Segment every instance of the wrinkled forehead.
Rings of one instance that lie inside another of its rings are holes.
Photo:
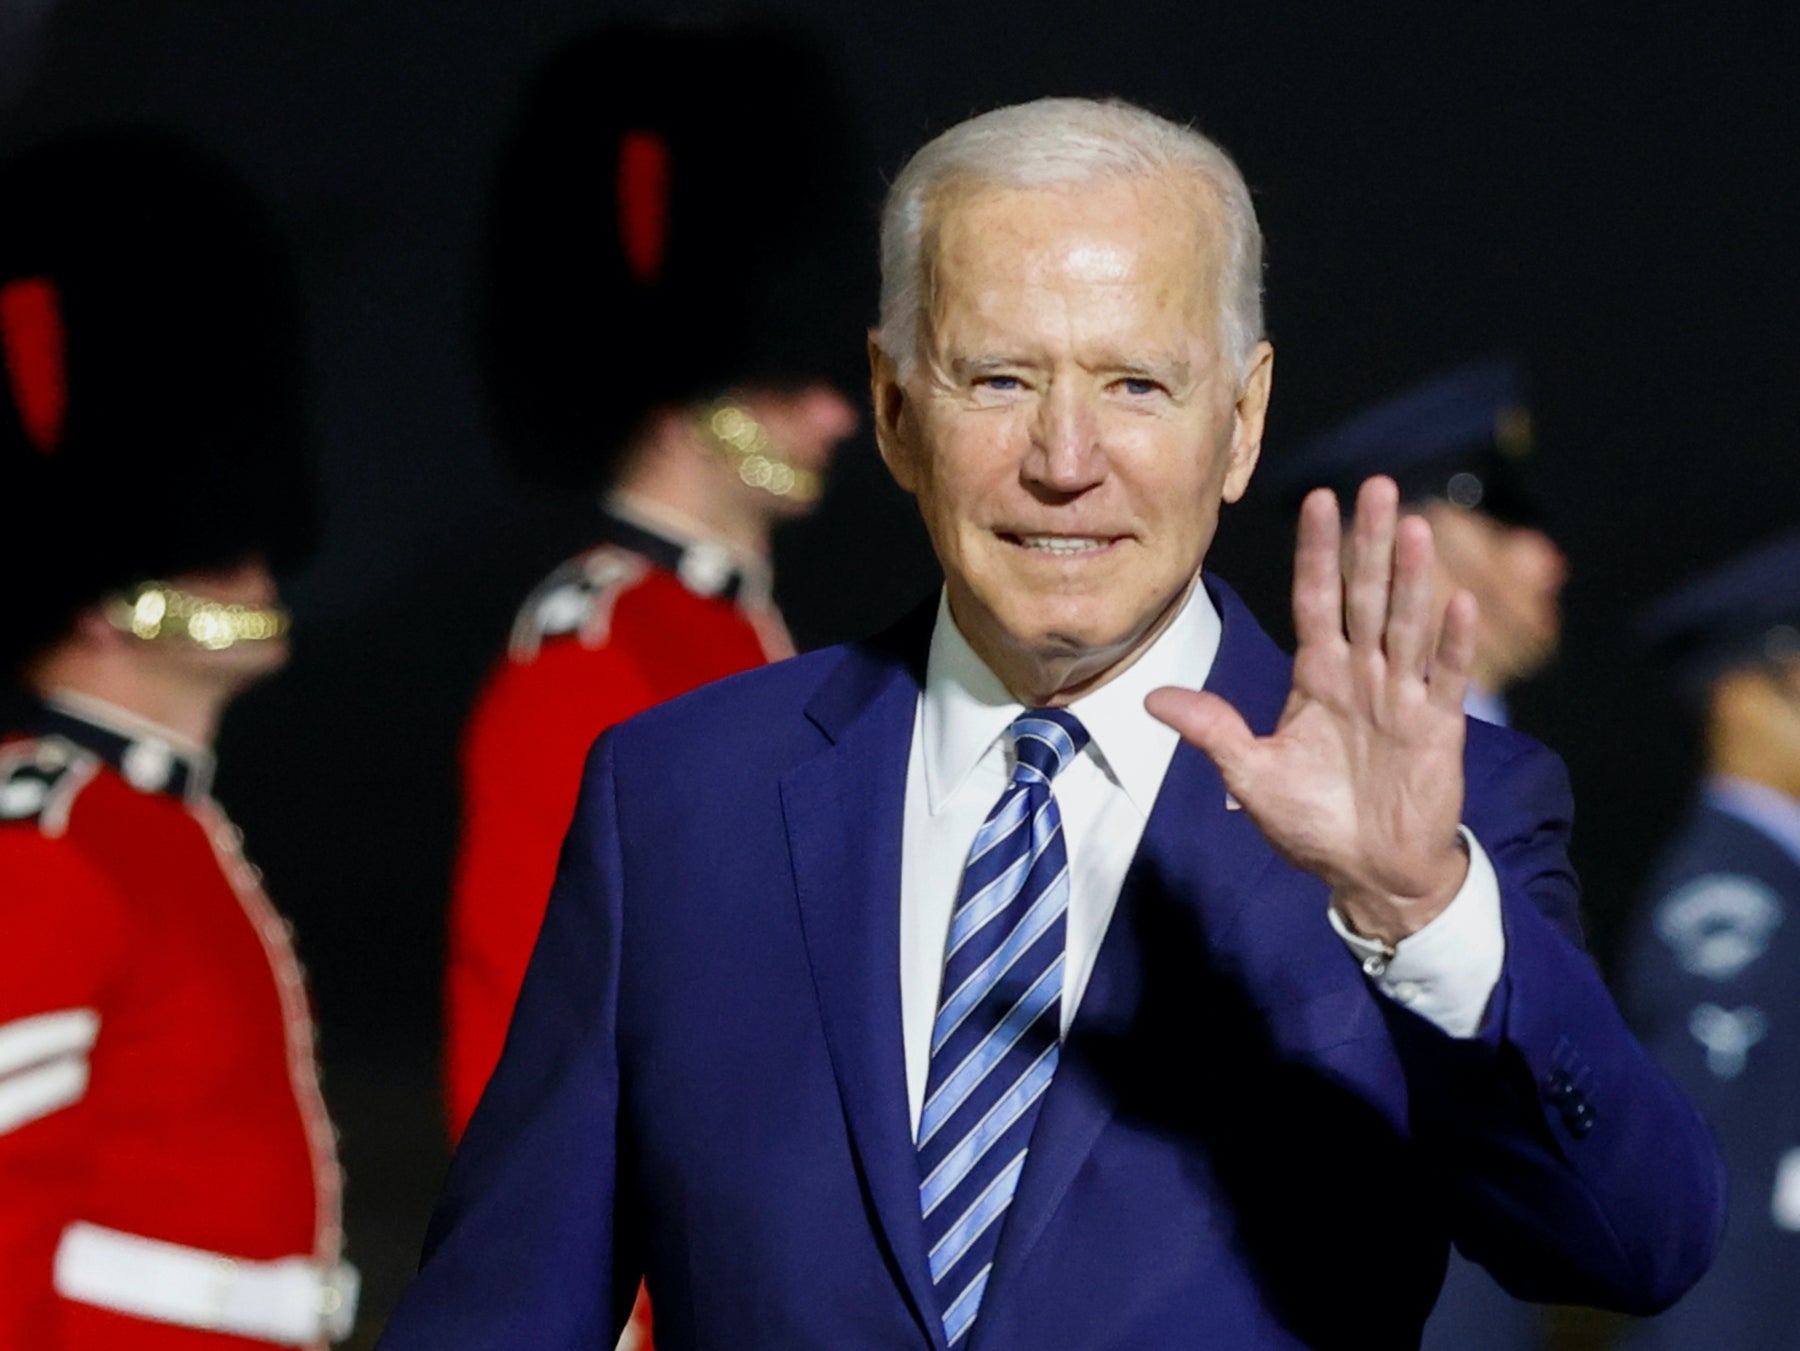
[[[1057,284],[1141,287],[1194,313],[1210,330],[1216,321],[1225,260],[1225,234],[1220,207],[1210,186],[1197,176],[1106,176],[1066,183],[1021,186],[965,179],[945,183],[930,201],[921,244],[926,321],[941,318],[948,308],[995,290],[1025,291]]]

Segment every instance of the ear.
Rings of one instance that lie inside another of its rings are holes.
[[[1235,407],[1232,440],[1222,495],[1225,502],[1234,503],[1241,499],[1248,486],[1259,458],[1272,384],[1273,346],[1265,340],[1257,343],[1253,349]]]
[[[877,330],[870,330],[868,337],[872,407],[875,437],[881,457],[899,486],[910,494],[916,491],[916,472],[907,426],[906,395],[900,379],[897,365],[882,346]]]
[[[709,461],[716,458],[701,434],[698,424],[705,404],[665,405],[653,410],[642,423],[642,432],[634,448],[640,455],[662,455]]]

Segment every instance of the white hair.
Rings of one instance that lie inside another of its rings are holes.
[[[878,344],[906,376],[917,359],[924,302],[925,236],[936,204],[947,188],[958,183],[1032,189],[1126,177],[1185,177],[1203,182],[1218,205],[1224,229],[1225,257],[1222,271],[1218,338],[1224,357],[1246,374],[1253,349],[1264,333],[1262,303],[1262,237],[1246,182],[1227,152],[1201,133],[1121,100],[1046,98],[989,111],[959,123],[917,150],[892,183],[883,206],[880,235],[881,284]]]

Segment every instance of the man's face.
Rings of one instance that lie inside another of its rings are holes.
[[[1537,529],[1508,525],[1482,513],[1435,501],[1423,512],[1431,522],[1445,591],[1461,587],[1473,593],[1481,608],[1473,674],[1479,684],[1496,694],[1540,672],[1554,654],[1560,637],[1560,594],[1567,576],[1567,559],[1549,536]]]
[[[1272,353],[1260,343],[1245,380],[1218,347],[1220,228],[1208,190],[1184,180],[1135,178],[1030,190],[980,186],[947,193],[927,234],[926,303],[919,358],[904,381],[888,355],[871,348],[877,435],[883,456],[900,485],[915,495],[945,576],[953,617],[973,647],[1016,695],[1033,703],[1073,697],[1127,666],[1165,626],[1190,588],[1213,536],[1221,503],[1239,499],[1255,466],[1267,400]]]
[[[1786,716],[1775,720],[1776,726],[1765,734],[1768,746],[1773,755],[1787,770],[1787,782],[1791,785],[1800,784],[1800,657],[1789,657],[1772,664],[1768,671],[1769,678],[1780,697]]]

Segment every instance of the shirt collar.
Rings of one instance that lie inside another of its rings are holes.
[[[1754,827],[1769,837],[1800,862],[1800,802],[1776,789],[1753,781],[1726,775],[1713,775],[1706,780],[1703,791],[1706,799],[1712,806]]]
[[[1505,727],[1510,725],[1508,708],[1502,696],[1477,685],[1472,681],[1465,686],[1464,711],[1468,715],[1499,726]]]
[[[210,791],[215,762],[210,751],[178,733],[115,704],[70,689],[58,688],[46,694],[37,720],[37,731],[62,737],[100,756],[134,787],[144,792],[164,793],[193,802],[205,798]]]
[[[1119,675],[1068,706],[1090,733],[1089,751],[1145,817],[1149,816],[1179,735],[1144,709],[1143,698],[1152,690],[1168,684],[1197,689],[1208,677],[1219,646],[1222,623],[1203,585],[1197,581],[1177,616],[1140,657]],[[951,618],[946,594],[941,596],[929,651],[921,714],[921,733],[928,808],[934,814],[942,810],[1014,719],[1025,710],[974,651]]]

